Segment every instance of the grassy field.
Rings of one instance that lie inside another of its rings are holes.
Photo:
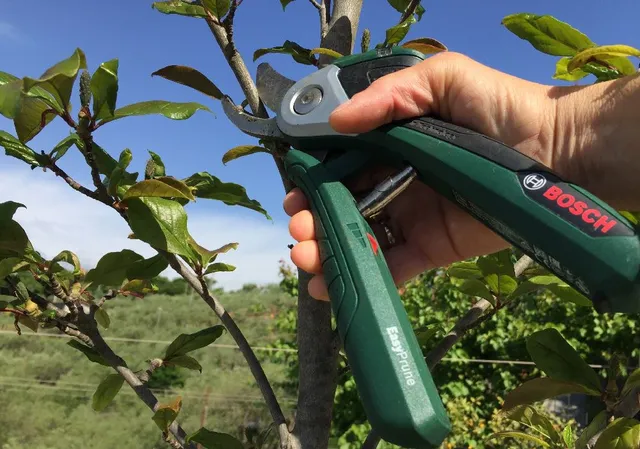
[[[103,377],[114,371],[90,362],[79,352],[67,346],[67,338],[51,337],[60,333],[40,330],[37,335],[25,328],[22,336],[16,336],[11,317],[0,317],[0,449],[74,449],[78,448],[111,449],[118,447],[147,449],[168,447],[160,438],[159,431],[151,419],[151,413],[125,384],[113,403],[104,412],[98,413],[91,408],[92,394]],[[203,423],[209,429],[239,435],[239,427],[246,422],[258,420],[262,427],[266,427],[270,421],[259,392],[242,356],[236,349],[213,346],[196,351],[192,355],[202,364],[203,372],[181,369],[185,386],[157,393],[161,401],[172,401],[178,394],[184,398],[180,421],[188,432],[196,431]],[[158,295],[140,299],[119,298],[106,304],[112,325],[103,334],[117,353],[135,370],[146,366],[145,360],[162,355],[168,343],[180,333],[191,332],[219,323],[218,319],[198,297],[171,297]],[[291,305],[293,300],[282,294],[276,286],[247,292],[241,291],[222,294],[222,300],[254,347],[264,347],[279,337],[272,332],[273,319],[281,308]],[[269,379],[275,384],[284,379],[284,367],[268,361],[268,352],[256,350]],[[275,387],[286,416],[291,416],[294,397]],[[215,345],[234,345],[226,332]]]

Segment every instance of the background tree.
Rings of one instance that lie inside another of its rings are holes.
[[[70,345],[84,353],[90,361],[110,367],[115,372],[103,378],[94,397],[94,409],[103,410],[126,382],[153,412],[153,420],[167,443],[174,447],[240,445],[236,438],[202,428],[188,434],[177,422],[183,399],[161,405],[148,385],[157,369],[171,366],[200,371],[199,362],[189,354],[214,342],[225,328],[234,339],[256,379],[273,420],[282,449],[326,447],[329,440],[340,367],[344,377],[347,366],[339,362],[339,341],[331,326],[330,305],[312,300],[305,291],[309,276],[301,272],[297,284],[297,407],[294,426],[289,426],[261,364],[236,323],[212,291],[206,275],[235,268],[216,259],[237,246],[234,242],[212,251],[202,247],[190,236],[184,206],[200,197],[249,208],[269,217],[265,210],[238,185],[224,182],[205,171],[180,180],[170,175],[159,155],[151,152],[142,178],[128,170],[134,154],[126,149],[116,158],[97,144],[93,133],[114,120],[145,114],[159,114],[174,120],[188,119],[198,111],[210,112],[211,108],[195,102],[150,101],[118,106],[118,60],[101,63],[90,76],[84,52],[78,48],[70,57],[50,67],[38,78],[18,78],[6,72],[0,73],[0,112],[14,123],[15,134],[0,132],[0,142],[8,155],[54,173],[76,191],[104,204],[128,222],[133,238],[145,242],[157,251],[157,255],[146,259],[129,249],[106,254],[94,268],[86,273],[76,255],[67,250],[48,260],[32,247],[24,231],[13,217],[20,204],[9,201],[0,204],[0,243],[3,292],[12,298],[3,305],[2,311],[14,317],[16,328],[53,327],[77,339]],[[635,444],[640,427],[633,417],[637,413],[635,376],[631,373],[620,392],[608,383],[606,388],[558,333],[542,330],[529,336],[528,352],[547,377],[518,388],[506,400],[519,411],[511,417],[539,431],[548,441],[524,432],[518,435],[543,445],[577,446],[569,429],[555,435],[535,409],[524,407],[553,393],[583,393],[601,397],[606,405],[604,417],[614,418],[613,423],[599,417],[590,424],[591,432],[603,431],[599,440]],[[515,251],[507,251],[455,265],[448,270],[456,301],[467,297],[468,310],[457,320],[449,319],[420,330],[429,364],[434,367],[469,330],[496,317],[502,309],[516,307],[537,290],[588,308],[589,301]],[[112,325],[104,305],[119,296],[141,297],[158,289],[151,281],[169,265],[201,297],[222,323],[193,334],[181,334],[160,355],[150,359],[146,369],[134,371],[109,347],[98,328]],[[520,14],[507,17],[503,25],[539,49],[560,57],[555,77],[574,81],[591,73],[600,81],[636,73],[627,56],[638,56],[640,52],[628,46],[600,47],[566,24],[551,18]],[[362,2],[357,0],[311,1],[319,16],[319,46],[309,49],[289,40],[277,46],[259,49],[253,55],[254,60],[270,53],[286,54],[305,66],[320,67],[339,55],[351,54],[356,46]],[[187,16],[208,26],[245,96],[244,104],[257,116],[267,117],[253,80],[235,44],[234,18],[241,9],[242,0],[189,2],[176,0],[152,3],[158,13]],[[389,1],[399,14],[380,42],[373,42],[369,32],[363,32],[360,47],[403,45],[428,54],[448,49],[432,37],[404,41],[411,26],[420,21],[424,11],[419,1]],[[191,87],[215,99],[221,99],[222,91],[195,68],[173,65],[159,69],[153,74]],[[36,151],[27,144],[56,117],[64,121],[73,131],[49,151]],[[84,157],[94,186],[81,186],[61,168],[58,161],[74,146]],[[225,162],[260,152],[269,152],[282,175],[281,156],[287,149],[268,141],[232,149],[222,157]],[[80,107],[76,119],[71,115],[71,96],[75,83],[79,86]],[[562,357],[536,351],[536,345],[558,349]],[[430,280],[419,285],[435,292],[437,281]],[[379,441],[373,434],[363,443],[371,448]],[[618,376],[617,365],[612,363],[609,373]],[[567,360],[580,369],[566,370]],[[32,287],[22,279],[26,276],[34,281]],[[284,190],[292,187],[283,176]],[[419,310],[412,310],[412,318],[420,317]],[[283,10],[291,1],[283,0]]]

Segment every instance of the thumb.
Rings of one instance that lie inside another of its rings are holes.
[[[448,112],[440,110],[440,105],[445,105],[443,99],[446,94],[447,81],[451,79],[456,66],[464,56],[451,52],[441,52],[413,66],[408,67],[384,76],[374,81],[369,87],[353,96],[350,100],[336,108],[329,117],[330,124],[337,132],[354,134],[366,132],[393,121],[416,117],[434,112],[441,114]]]

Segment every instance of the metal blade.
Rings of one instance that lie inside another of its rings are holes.
[[[222,100],[223,109],[226,115],[233,124],[245,133],[254,137],[262,138],[285,139],[278,127],[275,118],[265,119],[254,116],[245,112],[233,103],[229,96],[224,96]]]
[[[285,77],[272,68],[268,63],[261,63],[257,69],[256,83],[259,95],[264,104],[275,113],[279,114],[282,101],[285,94],[296,82]]]

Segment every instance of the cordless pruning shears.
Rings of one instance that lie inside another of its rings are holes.
[[[562,179],[550,169],[499,142],[472,131],[428,116],[389,124],[360,135],[339,134],[331,128],[327,119],[333,110],[380,77],[421,62],[425,56],[412,50],[396,47],[344,57],[296,82],[281,76],[266,64],[259,65],[257,80],[260,97],[277,115],[269,120],[255,117],[238,107],[227,97],[223,98],[224,112],[239,129],[256,138],[281,140],[292,147],[283,158],[288,178],[305,193],[314,216],[322,266],[337,326],[365,411],[374,431],[384,440],[404,447],[421,448],[438,447],[450,431],[450,423],[378,243],[366,219],[384,203],[415,178],[446,197],[593,301],[598,312],[640,313],[640,240],[637,229],[615,210],[585,190]],[[399,172],[358,203],[342,181],[376,163],[398,168]]]

